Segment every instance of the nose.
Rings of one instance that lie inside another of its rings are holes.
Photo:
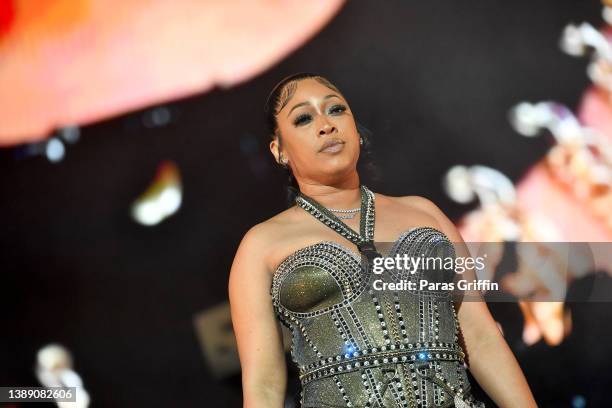
[[[336,129],[333,125],[328,122],[326,122],[322,127],[319,132],[320,137],[321,136],[323,135],[332,133],[336,131]]]

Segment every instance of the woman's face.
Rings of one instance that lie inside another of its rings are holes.
[[[358,132],[350,107],[342,95],[314,79],[309,78],[298,81],[296,91],[277,114],[278,128],[281,136],[280,147],[278,137],[269,144],[272,152],[279,160],[279,148],[283,157],[288,163],[296,179],[310,183],[327,183],[355,171],[360,149]]]

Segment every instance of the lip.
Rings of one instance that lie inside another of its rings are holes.
[[[338,152],[343,149],[344,143],[345,142],[339,139],[330,139],[330,140],[325,141],[319,152],[326,153],[334,153]]]

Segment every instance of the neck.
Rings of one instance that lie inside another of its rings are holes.
[[[343,209],[351,209],[360,207],[361,203],[361,195],[359,178],[355,177],[340,183],[332,185],[328,185],[317,183],[305,183],[299,182],[300,191],[318,202],[326,208]]]

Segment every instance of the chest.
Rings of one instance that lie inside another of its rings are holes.
[[[398,268],[393,267],[378,275],[372,263],[352,250],[332,241],[324,241],[313,244],[294,252],[282,262],[274,273],[271,293],[275,302],[289,312],[300,314],[326,311],[343,304],[351,304],[364,290],[369,290],[381,281],[400,283],[410,281],[418,283],[424,279],[432,283],[449,282],[453,281],[453,272],[446,270],[446,265],[432,263],[425,267],[426,263],[414,264],[419,259],[454,259],[454,248],[451,242],[439,231],[430,227],[415,227],[403,233],[395,242],[377,244],[377,248],[383,245],[390,248],[382,252],[390,259],[397,259],[402,256],[412,262],[409,269],[402,268],[405,263]],[[418,286],[414,293],[426,294],[428,290]]]

